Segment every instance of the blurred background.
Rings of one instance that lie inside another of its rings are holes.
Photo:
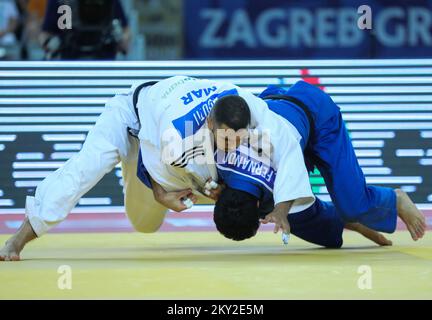
[[[233,59],[279,59],[398,58],[425,58],[431,56],[432,38],[431,30],[432,20],[432,1],[424,0],[339,0],[324,1],[274,0],[106,0],[0,0],[0,59],[17,60],[112,60]],[[364,29],[357,28],[358,21],[366,13],[371,13],[371,21],[362,21]],[[66,17],[68,11],[60,8],[65,5],[71,9],[71,17]]]

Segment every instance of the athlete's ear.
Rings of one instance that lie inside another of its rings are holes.
[[[214,124],[212,118],[211,120],[211,115],[207,117],[207,124],[209,129],[212,130],[214,129]]]

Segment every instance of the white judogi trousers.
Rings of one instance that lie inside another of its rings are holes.
[[[153,192],[142,183],[137,177],[137,167],[139,140],[129,135],[128,128],[139,129],[138,121],[133,109],[131,95],[117,95],[108,101],[103,112],[98,119],[95,125],[89,132],[80,152],[72,157],[60,168],[46,177],[37,187],[34,197],[26,197],[26,214],[36,234],[40,236],[65,219],[69,213],[76,205],[81,197],[100,181],[104,175],[108,173],[120,162],[122,166],[124,202],[126,213],[132,225],[137,231],[148,233],[157,231],[163,222],[167,209],[154,200]]]

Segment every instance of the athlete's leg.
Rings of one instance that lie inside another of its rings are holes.
[[[152,190],[146,186],[137,178],[137,167],[139,142],[136,138],[129,136],[130,146],[128,156],[122,159],[122,173],[124,186],[123,190],[124,194],[124,201],[126,213],[131,223],[136,231],[144,233],[149,233],[156,232],[160,227],[165,217],[167,210],[167,208],[157,202],[154,198]]]
[[[415,240],[423,236],[425,228],[424,218],[420,211],[413,205],[409,205],[410,199],[403,193],[389,188],[367,185],[365,178],[356,156],[350,139],[340,113],[321,124],[317,129],[311,145],[313,161],[321,172],[332,200],[346,222],[358,222],[374,230],[386,232],[394,232],[398,214],[403,219]]]
[[[122,154],[126,155],[129,145],[127,127],[134,125],[130,113],[134,112],[128,108],[128,96],[116,96],[107,103],[105,109],[94,126],[89,132],[80,152],[67,161],[63,166],[51,174],[39,184],[36,190],[35,197],[27,197],[26,209],[31,225],[38,236],[65,219],[68,214],[75,206],[81,197],[87,192],[107,173],[111,171],[120,160]]]
[[[291,229],[291,233],[304,240],[318,245],[330,248],[338,248],[342,246],[343,242],[342,235],[344,227],[344,223],[337,213],[335,208],[332,203],[322,201],[317,198],[313,205],[303,211],[295,213],[288,214],[288,219]]]
[[[81,197],[89,190],[107,173],[111,171],[121,158],[127,156],[129,145],[127,127],[136,128],[138,124],[127,96],[116,96],[108,101],[104,110],[94,126],[89,132],[81,151],[70,159],[60,168],[46,177],[38,186],[34,197],[26,197],[26,211],[27,217],[19,231],[7,241],[6,245],[0,252],[0,260],[16,257],[19,259],[19,253],[27,242],[42,235],[65,218]]]
[[[390,246],[392,245],[392,241],[387,239],[384,235],[363,225],[359,223],[345,223],[345,228],[359,233],[368,239],[372,241],[381,246]]]
[[[393,189],[387,188],[367,186],[363,172],[359,165],[351,142],[343,122],[340,114],[331,118],[324,124],[317,128],[315,135],[312,140],[311,146],[314,158],[313,161],[320,171],[325,181],[330,197],[345,221],[352,222],[359,222],[376,230],[388,232],[394,232],[396,225],[397,214],[396,205],[396,195]]]
[[[313,163],[317,166],[324,178],[328,190],[333,202],[344,220],[348,222],[359,222],[372,229],[387,232],[393,232],[396,226],[397,214],[405,222],[414,240],[422,236],[426,227],[424,217],[404,192],[382,187],[367,186],[363,173],[359,165],[350,139],[347,132],[339,109],[330,96],[318,88],[303,81],[299,81],[288,90],[280,88],[270,87],[260,95],[264,96],[274,94],[284,94],[295,97],[306,105],[313,119],[313,130],[312,135],[309,139],[305,159],[307,164]]]
[[[359,233],[370,240],[381,246],[392,245],[391,241],[387,239],[381,234],[376,231],[366,227],[358,223],[344,223],[341,218],[335,206],[330,202],[324,202],[317,198],[314,204],[306,210],[288,215],[288,219],[291,227],[291,233],[306,241],[329,248],[339,248],[343,245],[343,240],[342,236],[345,228]]]

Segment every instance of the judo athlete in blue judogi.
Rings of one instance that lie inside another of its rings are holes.
[[[310,173],[317,167],[323,177],[332,202],[326,202],[316,199],[312,206],[300,212],[288,214],[288,222],[291,228],[291,232],[306,240],[325,246],[338,247],[342,244],[342,229],[346,223],[356,222],[369,229],[389,233],[395,232],[398,213],[407,226],[414,240],[422,237],[425,231],[425,222],[422,214],[403,191],[389,188],[367,185],[365,178],[357,159],[339,108],[326,93],[318,88],[303,81],[299,81],[287,90],[274,86],[269,87],[258,96],[266,101],[269,109],[285,119],[292,124],[301,136],[299,142],[303,151],[305,164]],[[227,187],[220,195],[216,204],[214,219],[219,230],[230,239],[240,240],[253,236],[258,228],[257,214],[263,223],[273,222],[278,223],[271,215],[262,216],[272,211],[272,194],[274,178],[277,174],[272,167],[262,168],[262,164],[250,162],[254,153],[253,148],[241,146],[233,152],[237,155],[217,155],[219,179],[223,180]],[[257,207],[257,198],[260,206],[258,211],[252,208]]]
[[[273,167],[266,162],[260,161],[256,154],[242,144],[238,149],[221,156],[219,151],[218,173],[219,179],[223,180],[226,188],[221,194],[215,206],[214,219],[217,229],[228,238],[235,240],[242,240],[254,236],[259,228],[259,218],[264,219],[267,214],[273,210],[274,203],[272,190],[276,173]],[[299,212],[288,214],[288,218],[291,233],[305,241],[329,248],[340,248],[343,243],[343,234],[344,228],[359,232],[367,238],[382,246],[393,244],[381,234],[359,223],[344,222],[336,208],[331,202],[326,202],[316,198],[314,203],[306,209]]]

